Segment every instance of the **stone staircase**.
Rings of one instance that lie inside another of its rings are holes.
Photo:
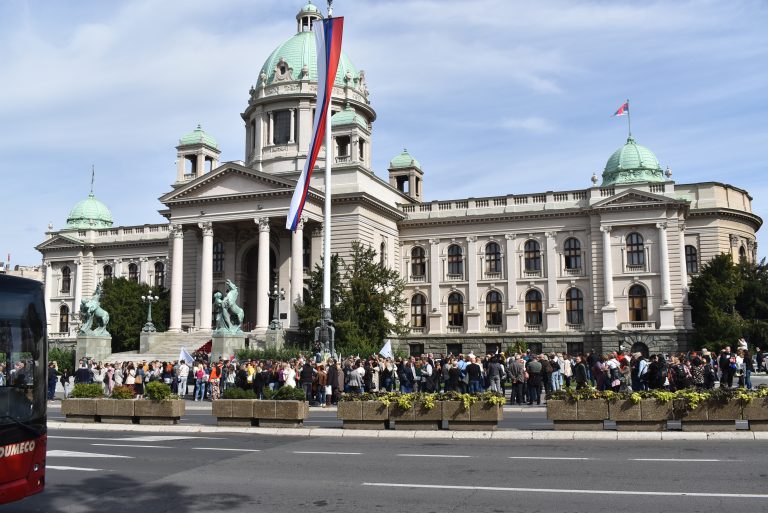
[[[211,334],[204,332],[176,333],[165,332],[152,334],[151,342],[146,345],[142,339],[142,348],[144,352],[136,351],[132,351],[117,353],[113,353],[104,361],[111,362],[118,362],[130,361],[134,362],[159,360],[160,361],[174,361],[178,359],[182,347],[184,347],[191,353],[198,349],[211,339]]]

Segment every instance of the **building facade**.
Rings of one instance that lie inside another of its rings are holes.
[[[692,326],[687,297],[688,282],[705,261],[722,252],[733,253],[735,261],[756,259],[756,233],[763,221],[752,212],[750,195],[742,189],[718,182],[676,184],[652,152],[631,138],[608,159],[602,178],[592,176],[593,187],[576,190],[424,202],[424,170],[406,149],[390,161],[387,182],[372,170],[373,125],[376,118],[364,73],[343,54],[334,83],[331,156],[321,150],[301,222],[295,233],[284,229],[290,200],[309,148],[317,87],[313,25],[322,15],[309,3],[297,15],[297,33],[273,51],[264,64],[241,115],[245,128],[244,160],[220,163],[219,143],[199,126],[181,138],[177,147],[178,168],[170,191],[160,197],[167,224],[116,227],[108,208],[91,194],[73,208],[63,229],[49,230],[40,246],[49,308],[49,331],[54,338],[72,339],[79,305],[103,278],[121,276],[171,290],[171,332],[211,332],[213,294],[231,278],[240,289],[246,327],[254,338],[263,337],[274,311],[268,295],[275,285],[287,291],[279,306],[283,324],[294,329],[299,323],[292,305],[302,296],[310,271],[322,256],[323,167],[326,158],[333,159],[332,252],[347,256],[355,240],[377,249],[383,264],[398,269],[406,283],[405,300],[411,334],[395,341],[415,352],[481,351],[524,340],[535,349],[576,351],[632,343],[647,351],[685,348]]]

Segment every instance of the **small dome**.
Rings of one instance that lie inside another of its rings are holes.
[[[105,204],[95,198],[91,192],[87,198],[77,203],[70,212],[67,221],[66,228],[88,229],[93,228],[105,228],[113,226],[113,220],[111,212]]]
[[[308,1],[308,3],[301,9],[300,14],[307,13],[319,13],[319,11],[317,7],[310,2],[312,1]]]
[[[389,169],[408,168],[414,167],[418,169],[421,169],[420,163],[415,159],[408,153],[407,149],[404,149],[402,153],[395,157],[390,161]]]
[[[342,126],[355,124],[367,130],[370,129],[366,120],[362,115],[356,113],[354,109],[350,106],[347,106],[341,111],[333,115],[331,119],[331,123],[332,127]]]
[[[654,153],[646,147],[637,144],[630,135],[625,145],[615,151],[607,161],[603,174],[602,186],[627,183],[650,182],[661,182],[665,181],[662,170]]]
[[[183,136],[179,141],[179,146],[203,144],[218,150],[218,145],[217,141],[203,130],[200,124],[198,124],[195,130]]]

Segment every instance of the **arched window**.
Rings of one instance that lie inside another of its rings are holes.
[[[128,267],[128,277],[129,281],[136,282],[136,284],[139,280],[138,271],[138,265],[134,263],[130,263]]]
[[[71,289],[71,272],[70,267],[66,266],[61,269],[61,293],[66,294],[70,293]]]
[[[448,326],[463,326],[463,298],[461,294],[453,292],[448,296]]]
[[[224,272],[224,244],[220,241],[216,241],[213,245],[213,272],[220,273]]]
[[[565,268],[569,270],[581,269],[582,265],[581,258],[581,249],[579,240],[575,238],[567,238],[564,244],[564,252]]]
[[[156,262],[154,265],[154,287],[164,288],[165,272],[165,265],[161,262]]]
[[[580,325],[584,323],[583,304],[583,293],[577,288],[570,288],[566,294],[566,304],[567,324]]]
[[[105,265],[103,268],[103,278],[104,280],[111,279],[113,276],[113,269],[111,265]]]
[[[415,294],[411,300],[411,327],[422,328],[426,326],[426,297],[422,294]]]
[[[698,274],[698,257],[697,250],[694,246],[690,245],[685,245],[685,252],[686,270],[688,274]]]
[[[535,289],[531,289],[526,294],[525,299],[526,321],[526,325],[542,325],[542,297],[540,292]]]
[[[457,245],[451,245],[448,249],[448,272],[449,276],[456,277],[461,277],[463,274],[463,259],[462,248]]]
[[[628,235],[626,239],[627,263],[628,266],[644,266],[645,262],[644,241],[642,236],[638,233],[634,232]]]
[[[529,240],[525,242],[524,249],[524,261],[525,271],[530,272],[537,272],[541,270],[541,259],[540,246],[538,242],[534,240]]]
[[[59,333],[69,333],[69,307],[66,305],[61,305],[59,311]]]
[[[302,253],[303,261],[303,268],[309,270],[311,267],[311,240],[305,237],[303,241]]]
[[[426,272],[425,256],[425,252],[423,248],[416,246],[411,251],[411,275],[414,277],[421,277],[425,276]]]
[[[502,312],[503,310],[501,294],[496,291],[490,291],[486,297],[486,324],[490,326],[502,326]]]
[[[739,263],[746,263],[747,261],[747,254],[744,246],[739,247]]]
[[[485,269],[487,273],[501,273],[501,252],[499,244],[491,242],[485,246]]]
[[[386,262],[386,243],[382,241],[380,244],[379,253],[380,264],[381,266],[385,266]]]
[[[629,298],[629,320],[633,322],[643,322],[648,320],[647,296],[645,288],[639,285],[633,285],[629,290],[628,294]]]

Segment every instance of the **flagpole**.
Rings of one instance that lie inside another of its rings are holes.
[[[628,129],[628,135],[631,139],[631,110],[629,104],[629,99],[626,100],[627,109]]]
[[[332,130],[331,121],[332,111],[331,107],[333,90],[329,91],[325,125],[325,147],[326,153],[324,182],[325,186],[323,236],[324,243],[323,248],[323,301],[321,325],[324,336],[324,342],[328,343],[331,355],[335,355],[334,337],[330,328],[332,324],[331,311],[331,223],[332,177],[331,179],[333,153],[332,148]],[[332,6],[333,0],[328,0],[328,18],[332,18]]]

